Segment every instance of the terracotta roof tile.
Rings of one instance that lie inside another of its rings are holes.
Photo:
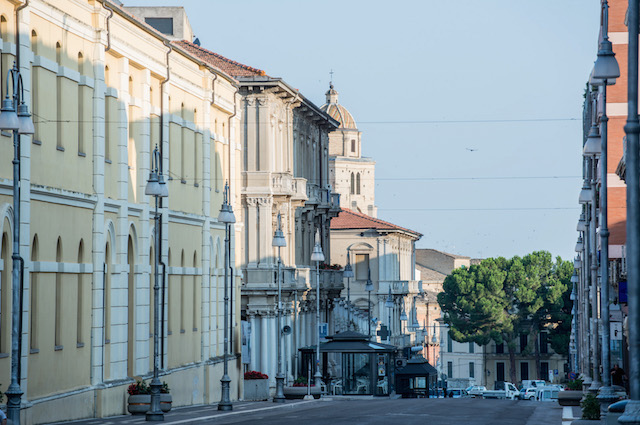
[[[396,230],[408,232],[420,237],[423,235],[421,233],[405,228],[401,227],[385,221],[362,214],[343,207],[338,216],[331,220],[331,230],[350,229],[365,229],[388,230]]]
[[[188,41],[184,40],[179,41],[174,41],[173,44],[185,50],[205,62],[234,77],[259,76],[266,76],[265,71],[245,65],[227,58]]]

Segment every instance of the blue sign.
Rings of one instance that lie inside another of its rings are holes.
[[[559,370],[558,369],[554,369],[554,375],[558,375],[559,374]]]
[[[319,328],[319,332],[321,340],[322,339],[327,337],[328,333],[328,323],[320,323]]]

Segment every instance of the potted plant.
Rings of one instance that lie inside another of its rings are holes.
[[[593,424],[600,423],[600,404],[597,399],[595,395],[589,393],[584,396],[580,404],[582,411],[582,419],[575,420],[570,423],[573,425],[580,425]]]
[[[575,379],[567,382],[567,390],[558,392],[558,404],[562,406],[579,406],[581,400],[583,396],[582,386],[583,382],[581,379]]]
[[[167,383],[163,381],[161,389],[160,400],[160,406],[161,410],[165,413],[170,411],[172,406],[172,397],[170,393],[170,389]]]
[[[133,415],[142,415],[151,409],[151,390],[150,386],[140,379],[134,383],[130,384],[127,390],[128,394],[128,411]],[[171,411],[172,399],[169,387],[167,383],[163,381],[160,396],[160,409],[165,413]]]
[[[138,380],[134,383],[130,384],[127,390],[128,395],[128,411],[133,415],[138,415],[145,414],[150,408],[150,390],[148,385],[143,380]]]
[[[258,371],[249,371],[244,373],[244,401],[256,401],[267,400],[269,397],[269,387],[268,376]]]
[[[302,399],[308,393],[316,398],[320,398],[321,392],[321,388],[316,386],[312,383],[308,387],[308,381],[306,377],[301,376],[296,379],[291,386],[285,386],[283,391],[286,399]]]

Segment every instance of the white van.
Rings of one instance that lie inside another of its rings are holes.
[[[559,391],[558,387],[552,386],[540,386],[536,388],[536,394],[535,398],[539,401],[557,401],[558,397],[558,393]]]

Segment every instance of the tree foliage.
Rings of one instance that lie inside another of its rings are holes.
[[[537,342],[537,334],[544,329],[549,330],[552,347],[558,353],[566,353],[568,348],[568,335],[571,318],[566,316],[570,311],[569,295],[572,266],[570,262],[564,261],[559,257],[554,261],[550,253],[545,251],[537,251],[522,257],[516,256],[508,260],[502,257],[485,259],[478,264],[454,270],[443,282],[443,292],[438,295],[438,300],[453,339],[460,342],[473,342],[484,345],[493,340],[498,344],[505,343],[509,352],[511,363],[510,373],[511,379],[515,381],[515,352],[519,332],[533,335],[532,341],[536,341],[535,346],[539,370],[539,348]]]

